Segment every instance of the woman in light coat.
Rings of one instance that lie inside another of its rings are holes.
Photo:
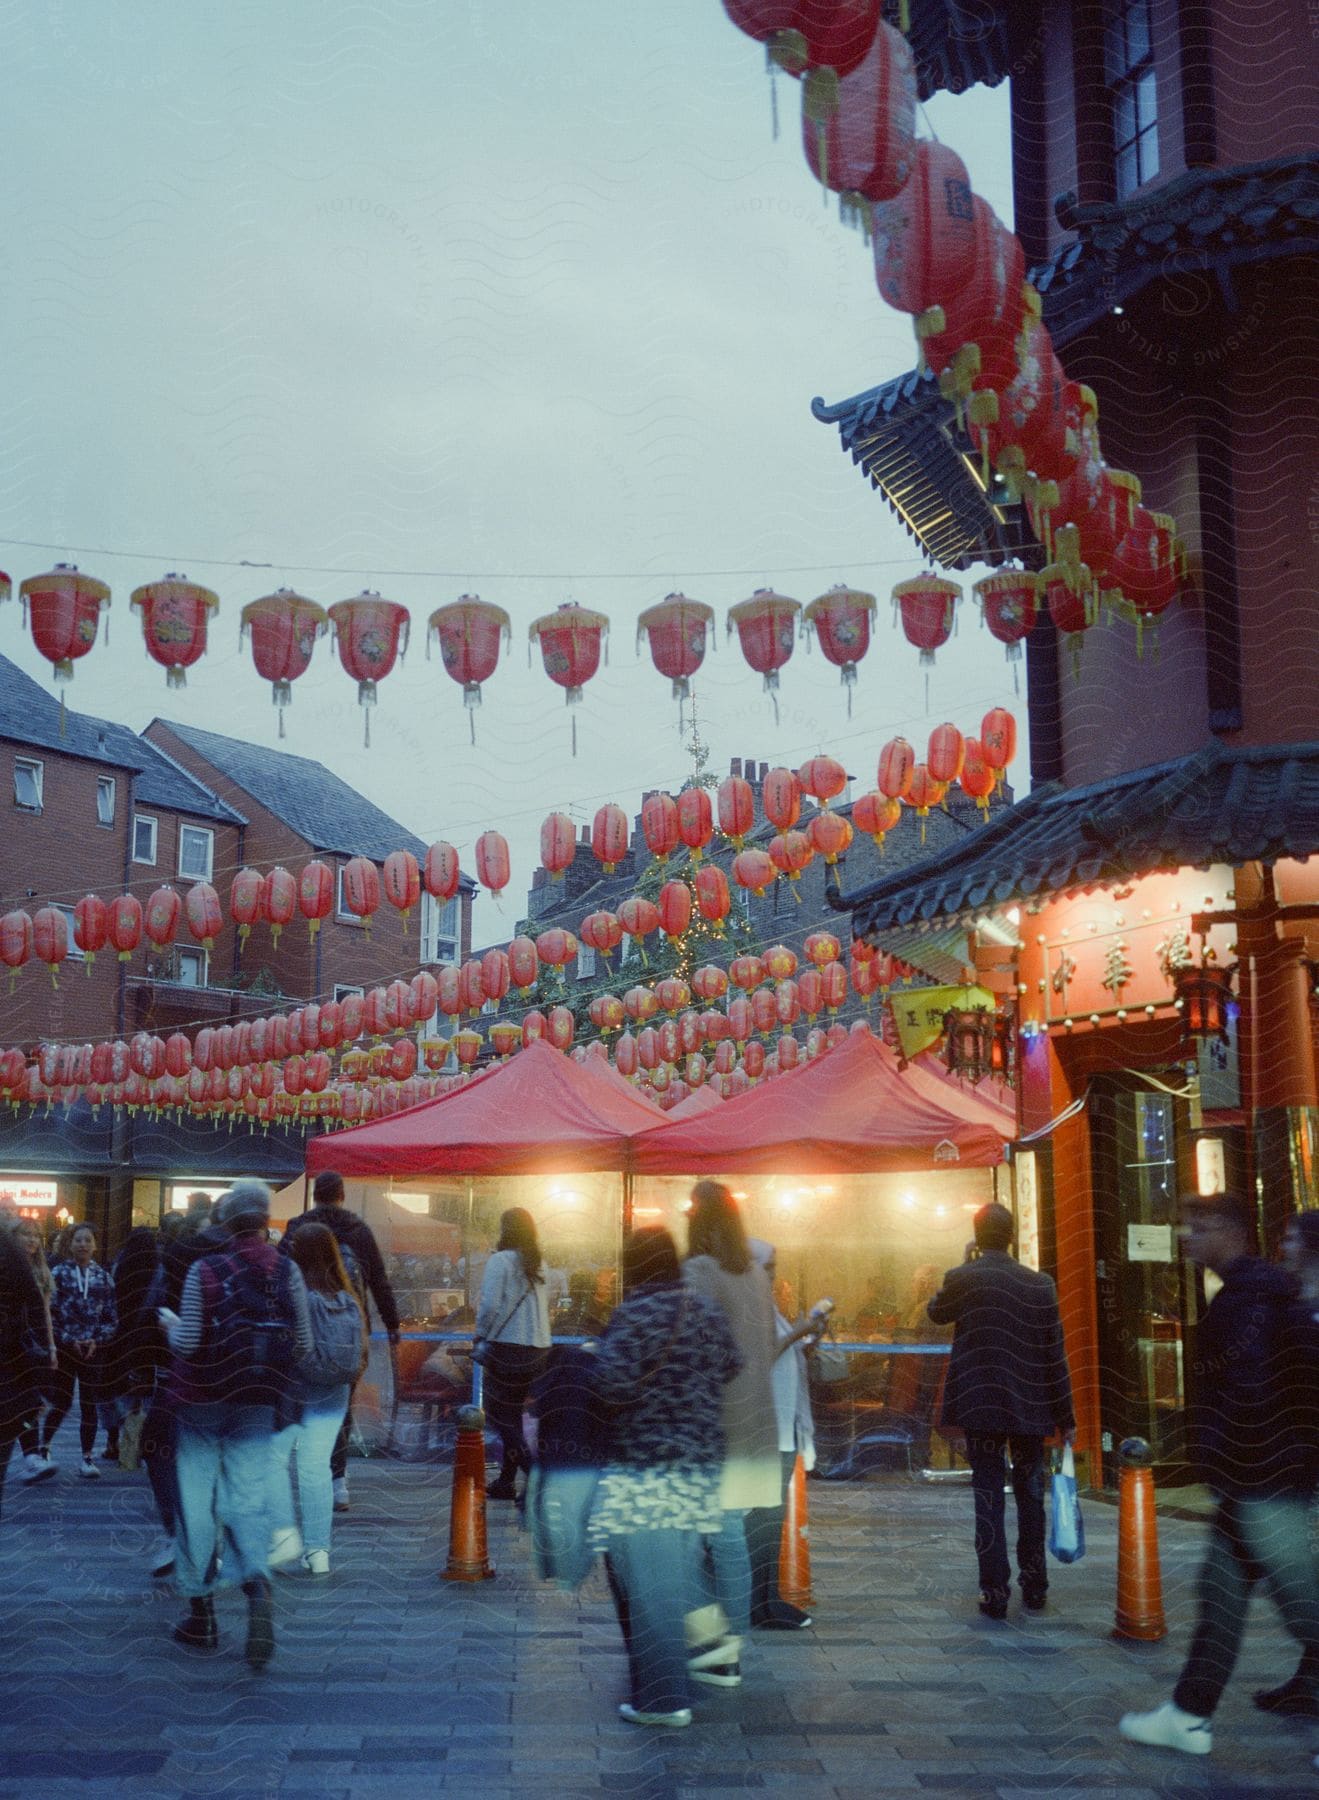
[[[485,1401],[491,1424],[502,1438],[503,1452],[499,1478],[486,1490],[490,1499],[515,1499],[517,1469],[528,1470],[531,1461],[522,1426],[523,1409],[533,1382],[542,1370],[551,1341],[546,1273],[534,1220],[524,1208],[510,1208],[501,1215],[499,1242],[485,1268],[477,1311],[475,1336],[485,1375]]]

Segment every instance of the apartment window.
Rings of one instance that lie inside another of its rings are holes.
[[[43,781],[43,765],[41,761],[16,757],[14,767],[14,804],[22,809],[40,813],[42,809]]]
[[[134,862],[154,866],[157,859],[157,845],[158,823],[156,818],[135,813],[133,821],[133,842],[132,857]]]
[[[1107,82],[1112,106],[1116,198],[1123,200],[1157,175],[1159,168],[1157,106],[1157,86],[1150,13],[1152,0],[1112,0],[1105,53]]]
[[[58,904],[54,908],[65,918],[68,938],[68,960],[85,960],[85,952],[77,946],[74,936],[75,918],[74,907]]]
[[[421,946],[420,959],[422,963],[450,964],[457,962],[459,953],[460,902],[456,895],[442,906],[430,894],[422,895],[420,936]]]
[[[595,976],[597,968],[597,953],[595,947],[579,944],[577,959],[577,976],[579,980],[585,980]]]
[[[349,996],[363,996],[364,990],[360,984],[353,984],[335,983],[333,990],[333,998],[335,1002],[341,1002]]]
[[[97,781],[97,821],[102,826],[112,826],[115,818],[116,788],[116,780],[112,777],[99,777]]]
[[[208,954],[203,948],[179,947],[176,953],[177,980],[180,985],[198,987],[206,987],[208,979]]]
[[[207,829],[181,824],[179,833],[178,873],[180,877],[195,880],[209,881],[212,875],[213,857],[213,832]]]

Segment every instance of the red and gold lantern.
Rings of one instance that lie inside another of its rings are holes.
[[[695,971],[691,979],[691,986],[695,995],[708,1005],[722,999],[728,990],[728,978],[726,972],[716,965],[705,965]]]
[[[989,809],[989,801],[996,784],[996,773],[985,761],[980,739],[969,737],[965,741],[963,766],[959,773],[959,782],[963,792],[975,801],[979,811],[987,817]]]
[[[749,994],[762,984],[766,978],[766,969],[762,958],[757,955],[748,953],[734,958],[729,968],[729,979],[734,986]]]
[[[798,771],[799,786],[824,807],[845,789],[848,777],[844,765],[831,757],[821,755],[809,759]]]
[[[359,705],[364,711],[364,746],[370,746],[370,711],[377,703],[378,683],[390,674],[399,656],[406,653],[410,621],[409,609],[381,597],[378,592],[365,590],[357,597],[336,603],[328,609],[340,660],[346,672],[357,681]]]
[[[636,1075],[639,1067],[638,1049],[636,1040],[630,1032],[624,1032],[619,1038],[614,1048],[614,1058],[615,1066],[619,1074],[630,1080]]]
[[[253,926],[261,917],[263,882],[261,875],[254,868],[246,867],[236,873],[231,886],[229,909],[231,920],[237,925],[240,955]]]
[[[696,869],[693,877],[697,906],[702,918],[715,927],[716,934],[722,933],[724,923],[731,908],[731,897],[726,876],[717,864],[707,863]]]
[[[882,855],[886,835],[899,821],[901,814],[901,802],[874,790],[859,796],[853,804],[851,816],[854,827],[868,834]]]
[[[997,784],[1002,785],[1005,771],[1015,757],[1017,744],[1017,727],[1013,714],[1005,708],[995,707],[986,713],[981,723],[979,742],[984,763],[994,772]]]
[[[815,966],[821,968],[837,960],[840,954],[839,940],[832,933],[825,931],[817,931],[808,935],[803,946],[806,957]]]
[[[759,897],[763,895],[775,879],[775,866],[767,852],[758,849],[742,850],[734,859],[732,867],[734,878],[738,885]]]
[[[528,936],[517,936],[510,942],[507,953],[511,983],[516,986],[523,997],[527,996],[536,985],[539,971],[539,960],[535,944]]]
[[[1145,628],[1170,606],[1177,593],[1176,523],[1171,515],[1151,512],[1142,505],[1134,505],[1132,522],[1118,545],[1109,564],[1107,578],[1113,592],[1121,596],[1136,615],[1137,655],[1143,657]]]
[[[883,299],[895,309],[918,315],[950,301],[970,278],[975,244],[974,194],[965,166],[958,154],[936,140],[918,140],[912,145],[910,174],[894,197],[876,206],[871,217],[875,278]]]
[[[269,870],[264,879],[260,914],[271,927],[273,945],[277,949],[282,931],[292,920],[298,908],[298,885],[291,873],[280,865]]]
[[[690,925],[692,912],[692,892],[684,880],[670,880],[660,890],[657,901],[661,928],[671,944],[678,943]]]
[[[713,812],[709,793],[701,787],[690,787],[682,790],[677,797],[677,822],[679,838],[689,851],[692,865],[700,865],[704,852],[712,838],[714,829]]]
[[[108,937],[108,909],[105,902],[95,894],[84,895],[75,905],[73,935],[75,944],[83,953],[88,974],[98,952],[104,948]]]
[[[501,1061],[506,1061],[520,1044],[522,1036],[520,1025],[514,1022],[495,1022],[487,1028],[487,1036],[492,1049]]]
[[[777,767],[767,771],[762,784],[762,805],[766,819],[780,833],[789,831],[797,824],[800,814],[802,788],[797,775],[789,768]]]
[[[814,859],[815,849],[809,834],[796,829],[778,834],[770,840],[767,853],[776,871],[788,879],[794,900],[799,904],[800,900],[796,886],[802,873]]]
[[[325,633],[329,617],[319,605],[290,589],[282,588],[243,607],[240,622],[240,639],[249,634],[254,664],[258,675],[272,684],[272,701],[277,709],[279,738],[285,737],[284,710],[292,701],[291,684],[308,669],[317,638]]]
[[[899,801],[905,799],[909,791],[916,760],[913,747],[903,737],[896,737],[886,744],[880,754],[877,773],[877,786],[882,796]]]
[[[508,884],[510,877],[510,861],[507,841],[499,832],[491,830],[479,835],[475,847],[475,857],[478,879],[492,894],[498,896]]]
[[[421,892],[420,870],[416,856],[410,850],[398,849],[387,854],[384,862],[382,885],[385,899],[400,912],[402,927],[405,933],[410,912],[419,903]]]
[[[676,848],[679,842],[678,808],[672,797],[665,792],[653,792],[646,795],[642,805],[641,815],[643,836],[651,854],[661,865]]]
[[[178,929],[182,912],[182,903],[176,890],[169,886],[161,886],[150,895],[144,910],[144,932],[152,946],[160,951],[174,942]]]
[[[730,608],[727,621],[728,636],[737,631],[743,655],[748,664],[763,676],[763,688],[772,696],[776,723],[778,719],[777,694],[779,686],[779,671],[793,655],[801,603],[766,589],[758,589],[749,600]]]
[[[906,801],[915,811],[921,823],[921,843],[925,841],[926,822],[930,809],[943,803],[947,790],[946,785],[935,781],[926,764],[918,763],[913,773],[912,782]]]
[[[720,783],[717,792],[717,807],[720,832],[740,851],[746,838],[754,826],[755,820],[754,792],[749,781],[740,776],[730,776]]]
[[[498,662],[501,642],[507,647],[511,637],[511,624],[506,612],[471,595],[464,595],[455,603],[437,609],[430,615],[427,649],[432,636],[438,640],[446,673],[462,686],[464,705],[468,710],[470,741],[475,744],[474,710],[482,704],[481,685],[494,675]]]
[[[642,957],[643,964],[647,963],[644,939],[659,928],[661,922],[658,910],[654,903],[639,896],[631,896],[623,901],[618,908],[618,916],[624,930],[633,940]]]
[[[930,736],[927,752],[926,766],[933,781],[946,787],[956,780],[961,771],[964,759],[964,736],[954,724],[946,722],[935,727]]]
[[[853,826],[842,814],[829,810],[823,810],[813,816],[806,831],[813,850],[824,858],[826,865],[833,867],[850,847],[853,837]]]
[[[64,914],[53,906],[39,908],[32,918],[32,949],[37,958],[47,966],[53,986],[58,986],[58,969],[68,956],[69,946],[68,925]]]
[[[803,85],[802,142],[807,162],[822,185],[840,193],[840,212],[845,222],[860,220],[868,237],[872,204],[897,196],[909,178],[914,153],[917,82],[914,58],[903,34],[881,19],[866,55],[855,68],[837,77],[833,97],[818,94],[816,82]]]
[[[205,652],[210,614],[219,608],[217,594],[172,572],[159,581],[141,586],[132,593],[131,606],[140,616],[147,653],[167,671],[167,687],[180,688],[186,685],[186,672]]]
[[[53,665],[54,681],[64,684],[72,679],[74,662],[89,652],[95,642],[101,609],[110,605],[110,588],[104,583],[80,572],[74,564],[57,564],[50,573],[26,578],[19,586],[23,607],[36,650]],[[0,572],[0,599],[7,598],[10,591],[9,577]]]
[[[641,613],[637,626],[637,647],[639,651],[643,634],[647,636],[652,660],[657,671],[671,681],[673,698],[682,703],[690,694],[690,678],[702,665],[706,651],[707,634],[715,616],[712,608],[679,594],[669,594],[662,603]]]
[[[826,660],[840,669],[842,682],[846,692],[848,717],[852,711],[852,691],[856,683],[858,663],[869,649],[872,626],[877,604],[874,595],[837,583],[830,590],[807,605],[803,617],[803,630],[809,633],[813,629]]]
[[[143,923],[143,910],[141,902],[132,894],[124,894],[111,903],[108,924],[108,937],[121,962],[127,962],[139,945]]]
[[[673,1017],[690,1005],[691,993],[688,983],[675,976],[667,976],[657,983],[654,990],[655,997],[661,1008]],[[673,1061],[673,1056],[666,1056],[665,1060]]]
[[[344,904],[348,912],[363,921],[369,936],[371,919],[379,909],[381,901],[381,888],[379,872],[374,862],[365,856],[352,857],[343,867],[342,878]]]
[[[582,942],[599,954],[608,956],[620,946],[624,934],[621,922],[616,914],[607,910],[600,910],[591,913],[582,920],[579,934]]]
[[[473,958],[464,962],[458,972],[459,994],[463,1010],[474,1015],[479,1013],[486,999],[481,961]]]
[[[320,859],[313,859],[303,867],[298,882],[298,905],[302,916],[308,920],[309,938],[313,943],[322,923],[333,909],[335,898],[335,877],[333,871]]]
[[[605,874],[613,874],[628,852],[630,840],[629,822],[622,808],[615,804],[609,803],[600,807],[595,815],[592,828],[592,853],[601,864]]]
[[[952,632],[956,603],[962,593],[959,585],[930,573],[895,585],[891,593],[900,613],[903,631],[908,641],[920,650],[920,664],[927,668],[933,664],[936,650],[947,642]]]
[[[560,1004],[552,1007],[547,1017],[545,1035],[551,1046],[563,1053],[572,1048],[575,1035],[575,1020],[571,1009],[567,1005]]]
[[[422,879],[427,893],[438,902],[445,903],[457,893],[460,880],[460,867],[458,853],[452,845],[443,841],[437,841],[428,848],[422,867]]]
[[[544,669],[550,679],[565,690],[566,705],[573,708],[581,701],[584,684],[595,675],[599,667],[609,628],[608,617],[570,602],[533,622],[529,631],[530,639],[539,641]],[[576,754],[576,718],[572,723],[572,750]]]
[[[1041,581],[1039,575],[1027,570],[1004,570],[980,579],[973,584],[973,591],[980,603],[984,623],[992,636],[1006,646],[1006,660],[1014,665],[1020,661],[1023,642],[1034,627],[1038,614]]]
[[[560,970],[576,957],[578,949],[577,940],[573,933],[561,927],[551,927],[538,935],[535,941],[536,952],[540,963]]]
[[[540,829],[540,852],[542,865],[553,881],[561,880],[565,871],[572,866],[576,851],[576,829],[571,819],[563,812],[553,812],[544,819]]]
[[[623,1005],[628,1017],[638,1023],[642,1023],[655,1016],[659,1009],[659,1002],[655,994],[651,989],[638,985],[628,990],[623,997]]]
[[[765,951],[762,960],[764,964],[767,977],[776,983],[791,979],[796,974],[799,959],[794,951],[786,945],[776,944]]]

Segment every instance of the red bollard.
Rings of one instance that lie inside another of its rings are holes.
[[[1121,1639],[1152,1643],[1165,1637],[1167,1631],[1163,1605],[1153,1478],[1149,1464],[1153,1457],[1147,1442],[1137,1437],[1124,1440],[1120,1447],[1117,1596],[1114,1635]]]
[[[780,1548],[778,1579],[781,1598],[802,1610],[811,1607],[814,1603],[811,1586],[808,1513],[803,1459],[798,1454],[788,1488]]]
[[[496,1571],[488,1556],[486,1519],[484,1413],[479,1407],[468,1405],[457,1413],[458,1435],[455,1449],[448,1561],[442,1578],[451,1581],[476,1582],[494,1577]]]

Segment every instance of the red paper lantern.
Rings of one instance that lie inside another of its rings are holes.
[[[762,959],[768,978],[777,983],[791,979],[796,973],[798,966],[798,957],[792,949],[782,944],[775,944],[765,951]]]
[[[246,867],[236,873],[232,883],[229,906],[230,917],[237,926],[240,951],[245,945],[253,924],[261,917],[263,882],[261,875],[254,869]]]
[[[140,901],[132,894],[124,894],[111,903],[108,921],[108,937],[121,962],[127,962],[137,948],[141,937],[143,921],[143,909]]]
[[[590,1002],[589,1015],[597,1030],[607,1034],[620,1030],[626,1017],[622,1003],[616,995],[598,995]]]
[[[824,1004],[831,1013],[836,1014],[846,1000],[848,987],[848,977],[846,968],[841,961],[836,960],[821,968],[821,991]]]
[[[629,821],[622,808],[609,802],[598,809],[592,825],[592,851],[606,874],[613,874],[628,852],[630,839]]]
[[[182,1079],[187,1077],[193,1066],[192,1048],[188,1038],[182,1033],[173,1033],[165,1042],[165,1065],[167,1073],[176,1079]]]
[[[401,913],[401,923],[405,933],[410,912],[419,903],[421,891],[420,871],[417,859],[410,850],[400,849],[388,853],[384,861],[382,886],[385,898]]]
[[[508,884],[510,877],[510,861],[507,841],[499,832],[491,830],[478,837],[475,847],[475,856],[478,879],[496,897]]]
[[[378,592],[364,590],[358,597],[333,604],[328,611],[343,669],[358,682],[358,699],[364,715],[364,745],[370,746],[370,711],[377,703],[377,683],[388,676],[400,654],[406,654],[411,618],[407,608],[382,598]]]
[[[829,756],[817,756],[804,763],[798,773],[799,786],[822,806],[827,807],[829,801],[845,790],[848,778],[844,765]]]
[[[272,701],[277,709],[279,738],[285,737],[284,710],[292,701],[291,684],[308,669],[317,638],[327,629],[328,615],[320,606],[291,589],[282,588],[243,607],[240,622],[240,640],[249,633],[253,658],[258,675],[272,684]]]
[[[832,933],[825,931],[818,931],[809,934],[804,943],[804,949],[807,959],[817,967],[822,967],[837,960],[840,954],[839,940]]]
[[[820,970],[813,966],[802,971],[796,983],[798,1000],[802,1011],[809,1020],[813,1020],[818,1014],[823,1003],[823,988]]]
[[[457,893],[460,880],[460,865],[457,851],[451,844],[438,840],[427,849],[421,871],[423,884],[428,894],[441,903],[447,902]]]
[[[973,591],[981,605],[983,621],[993,637],[1006,646],[1006,660],[1014,665],[1021,659],[1021,646],[1037,621],[1041,583],[1039,575],[1027,570],[1004,570],[982,578],[973,584]]]
[[[341,1040],[350,1044],[363,1035],[365,1028],[365,996],[359,993],[346,994],[341,1003]],[[277,1057],[280,1053],[280,1043],[282,1020],[277,1016],[272,1022],[272,1056]],[[435,991],[433,978],[426,976],[432,985],[429,991],[430,1011],[435,1011]]]
[[[618,916],[624,931],[632,938],[642,957],[643,964],[647,962],[644,943],[644,938],[659,928],[661,922],[659,912],[653,902],[638,896],[630,896],[618,906]]]
[[[879,989],[879,975],[876,958],[872,957],[859,957],[854,953],[849,962],[849,978],[853,990],[868,1008],[873,996]]]
[[[843,815],[829,810],[824,810],[814,815],[809,824],[807,834],[814,851],[823,857],[826,865],[833,867],[850,847],[853,837],[853,826]]]
[[[690,1005],[691,992],[686,982],[675,976],[669,976],[660,980],[655,986],[654,993],[660,1007],[673,1017]],[[673,1056],[666,1056],[665,1060],[672,1061]]]
[[[521,1042],[522,1035],[521,1026],[514,1022],[495,1022],[487,1028],[487,1037],[496,1055],[502,1060],[507,1060]]]
[[[882,19],[863,61],[837,81],[835,107],[823,116],[809,85],[803,88],[802,141],[807,162],[821,184],[840,193],[840,212],[844,220],[861,219],[869,232],[871,203],[889,200],[901,190],[910,175],[914,148],[917,83],[914,59],[903,35]]]
[[[947,790],[946,785],[935,781],[926,764],[918,763],[913,773],[911,787],[906,801],[916,812],[921,822],[921,842],[925,842],[925,823],[930,809],[943,803]]]
[[[775,1052],[780,1072],[789,1072],[798,1066],[800,1054],[800,1047],[795,1037],[786,1034],[778,1039]]]
[[[275,866],[264,877],[261,905],[261,915],[271,928],[273,945],[277,948],[283,928],[292,921],[298,906],[298,885],[291,873],[281,866]]]
[[[690,678],[702,665],[706,651],[707,633],[715,617],[713,608],[678,594],[669,594],[662,603],[641,613],[637,626],[637,647],[639,651],[643,634],[647,635],[652,659],[656,670],[672,682],[672,697],[682,702],[690,695]]]
[[[31,923],[32,949],[38,959],[48,967],[53,985],[58,986],[58,966],[67,958],[69,949],[68,925],[64,914],[52,906],[41,907],[33,916]]]
[[[951,784],[960,774],[964,758],[964,740],[961,731],[952,723],[942,723],[931,732],[927,753],[926,766],[934,781],[945,786]]]
[[[793,771],[781,766],[767,771],[762,786],[762,805],[766,819],[780,832],[786,832],[796,825],[800,815],[801,799],[801,784]]]
[[[507,953],[511,981],[525,997],[537,983],[539,969],[539,959],[534,941],[525,936],[517,936],[510,942]]]
[[[767,853],[777,873],[787,878],[795,902],[800,903],[796,887],[802,873],[814,859],[815,853],[814,845],[806,832],[791,830],[777,835],[770,840]]]
[[[565,690],[566,705],[573,707],[581,701],[583,685],[598,671],[610,623],[606,616],[569,602],[533,622],[529,630],[530,639],[539,641],[544,669],[550,679]],[[574,716],[572,727],[572,749],[576,755],[576,722]]]
[[[578,949],[577,939],[571,932],[561,927],[551,927],[538,935],[535,941],[536,954],[540,962],[554,968],[562,968],[576,957]]]
[[[920,665],[927,667],[933,665],[936,650],[947,642],[952,630],[956,603],[962,594],[958,584],[930,574],[896,584],[892,590],[893,598],[899,609],[904,633],[908,641],[920,650]]]
[[[728,978],[726,972],[716,965],[705,965],[695,971],[691,979],[691,987],[697,997],[708,1004],[721,1000],[728,990]]]
[[[980,734],[981,753],[986,764],[995,773],[998,784],[1002,784],[1004,772],[1015,756],[1017,744],[1017,727],[1013,714],[1003,707],[995,707],[986,713],[981,723]]]
[[[776,1016],[780,1025],[790,1027],[794,1024],[800,1013],[800,994],[797,980],[789,978],[776,980],[774,990],[775,998]]]
[[[335,876],[331,869],[319,859],[314,859],[303,866],[298,883],[298,908],[309,924],[309,938],[313,943],[323,921],[332,911],[335,900]]]
[[[963,792],[973,799],[981,813],[987,816],[989,809],[989,799],[996,785],[996,772],[986,763],[980,739],[969,737],[965,741],[963,766],[959,775],[959,781]]]
[[[446,673],[462,686],[464,705],[468,710],[470,741],[475,744],[474,709],[482,704],[481,685],[492,677],[498,664],[501,641],[507,646],[511,637],[511,623],[506,612],[471,595],[463,595],[457,602],[437,609],[430,615],[427,649],[432,636],[438,639]]]
[[[896,737],[886,744],[880,754],[877,773],[877,786],[882,796],[894,800],[904,800],[909,790],[915,765],[914,748],[903,737]]]
[[[83,896],[75,905],[73,935],[75,945],[83,952],[88,975],[98,952],[104,948],[108,935],[108,910],[104,901],[94,893]]]
[[[754,1033],[754,1015],[750,1000],[744,996],[740,996],[730,1001],[727,1010],[731,1040],[737,1044],[745,1044]]]
[[[440,968],[436,978],[437,1005],[440,1012],[449,1018],[458,1018],[464,1010],[464,999],[459,969],[450,964]],[[534,957],[534,945],[532,951]]]
[[[659,893],[657,901],[661,927],[670,943],[677,943],[689,927],[692,913],[692,891],[683,880],[673,880],[664,884]]]
[[[758,955],[747,953],[734,958],[729,968],[729,978],[732,984],[747,993],[752,992],[766,980],[766,972],[764,962]]]
[[[852,693],[857,677],[857,664],[869,650],[872,625],[877,603],[872,595],[837,583],[825,594],[809,603],[803,611],[803,628],[807,633],[813,630],[826,659],[841,670],[841,681],[846,690],[848,717],[852,711]]]
[[[1152,512],[1137,504],[1133,511],[1133,521],[1115,551],[1108,568],[1108,580],[1112,588],[1136,613],[1137,655],[1143,655],[1145,625],[1169,608],[1177,592],[1176,524],[1171,515]]]
[[[660,863],[664,863],[679,842],[678,808],[671,796],[662,792],[652,792],[643,799],[641,815],[643,836],[652,856]]]
[[[1083,563],[1077,563],[1070,556],[1046,567],[1041,573],[1045,602],[1056,629],[1063,635],[1071,660],[1073,679],[1079,680],[1084,633],[1095,623],[1091,570]],[[1057,532],[1057,542],[1070,548],[1075,542],[1075,527],[1067,524]]]
[[[706,863],[696,870],[693,877],[697,906],[702,917],[715,927],[716,934],[720,933],[731,908],[731,897],[726,876],[718,864]]]
[[[579,934],[582,943],[602,955],[609,955],[620,946],[624,934],[622,925],[616,914],[607,910],[599,910],[587,915],[581,922]]]
[[[638,1023],[643,1023],[654,1016],[659,1010],[659,1002],[654,992],[650,989],[637,985],[628,990],[623,997],[623,1005],[628,1017]]]
[[[749,781],[740,776],[730,776],[720,783],[717,792],[717,811],[720,831],[738,850],[742,848],[745,838],[754,827],[755,819],[754,792]]]
[[[486,998],[481,961],[477,959],[469,959],[462,964],[458,972],[459,996],[464,1010],[474,1015],[480,1012]]]
[[[863,794],[853,803],[851,816],[854,827],[868,834],[882,854],[886,834],[898,823],[901,816],[901,806],[899,801],[876,791]]]
[[[912,145],[910,174],[898,194],[876,206],[872,215],[873,252],[876,282],[885,301],[896,309],[918,316],[931,307],[948,303],[970,278],[975,240],[974,195],[964,163],[951,148],[934,140],[918,140]]]
[[[753,670],[762,674],[764,690],[773,698],[776,724],[778,719],[777,694],[779,686],[778,672],[793,655],[801,604],[767,589],[757,589],[752,598],[729,609],[727,623],[728,636],[736,629],[744,658]]]
[[[795,77],[809,70],[830,70],[839,78],[858,66],[873,40],[880,12],[878,0],[724,0],[725,10],[731,21],[749,36],[765,44],[768,62]]]
[[[76,565],[60,563],[50,573],[26,578],[20,585],[23,609],[37,651],[53,665],[54,681],[61,684],[72,679],[74,662],[89,652],[95,642],[101,608],[110,606],[110,588],[101,581],[79,572]],[[0,572],[0,599],[7,598],[10,591],[9,577]]]
[[[709,794],[704,788],[690,787],[682,790],[677,797],[677,821],[679,838],[689,851],[691,864],[699,865],[705,850],[712,838],[714,829],[713,812]]]
[[[220,606],[217,594],[172,572],[159,581],[137,588],[131,598],[131,608],[140,615],[147,653],[167,670],[167,687],[180,688],[186,685],[186,669],[194,664],[206,650],[209,615]]]
[[[144,931],[150,943],[157,949],[164,949],[175,940],[182,912],[182,903],[176,890],[168,886],[161,886],[150,895],[144,910]]]
[[[424,1023],[434,1017],[438,1002],[438,985],[434,976],[428,971],[419,971],[409,983],[412,993],[412,1007],[414,1018],[420,1023]],[[346,1039],[357,1034],[348,1032],[348,1019],[344,1017],[342,1034]],[[504,993],[508,986],[507,961],[505,957],[504,962]],[[483,964],[483,982],[486,976]]]
[[[553,1007],[547,1017],[545,1035],[552,1046],[563,1053],[572,1047],[575,1034],[575,1020],[571,1008],[561,1004]]]
[[[778,1021],[775,992],[769,987],[760,987],[751,996],[753,1022],[757,1032],[764,1036],[777,1029]]]
[[[960,408],[975,389],[995,390],[1008,386],[1016,370],[1016,354],[1023,309],[1024,255],[1019,240],[1002,225],[986,202],[977,196],[973,201],[975,232],[974,264],[970,276],[953,299],[932,308],[916,320],[916,336],[926,364],[940,376],[940,390]],[[997,394],[986,394],[971,419],[983,423],[998,419]]]
[[[614,1048],[614,1059],[617,1072],[630,1080],[636,1075],[639,1065],[639,1060],[636,1040],[630,1032],[623,1032]]]
[[[540,852],[542,865],[553,880],[562,880],[564,871],[571,867],[576,854],[576,829],[571,819],[561,812],[553,812],[544,820],[540,829]]]
[[[763,895],[775,878],[775,866],[767,852],[757,849],[739,851],[732,864],[734,878],[739,886],[759,896]]]

